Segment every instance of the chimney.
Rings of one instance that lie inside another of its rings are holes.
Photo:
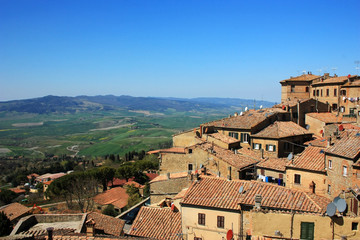
[[[86,236],[91,237],[93,237],[95,233],[95,222],[92,218],[90,219],[85,222],[86,230]]]
[[[262,196],[260,194],[256,194],[254,200],[255,204],[255,208],[258,209],[262,208],[261,207]]]
[[[324,79],[328,79],[329,77],[329,73],[324,73]]]
[[[53,232],[54,228],[52,227],[48,227],[50,228],[46,228],[46,229],[48,233],[48,240],[52,240],[53,238]]]

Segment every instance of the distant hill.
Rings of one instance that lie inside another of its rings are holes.
[[[182,98],[166,98],[144,97],[120,96],[108,95],[103,96],[85,96],[71,97],[47,96],[38,98],[0,102],[0,111],[36,113],[38,114],[61,113],[72,113],[86,111],[109,110],[121,109],[132,110],[142,110],[160,112],[168,111],[169,109],[181,112],[217,110],[227,112],[246,107],[253,108],[255,102],[257,109],[261,104],[264,107],[271,107],[275,103],[264,101],[257,101],[244,99],[230,98],[194,98],[190,99]]]

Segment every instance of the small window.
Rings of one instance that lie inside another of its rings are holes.
[[[340,90],[340,95],[342,96],[346,96],[346,90]]]
[[[313,96],[317,95],[316,94],[314,89],[313,92]]]
[[[295,85],[291,85],[291,92],[295,92]]]
[[[352,222],[352,230],[354,231],[358,230],[358,222]]]
[[[340,112],[344,113],[345,111],[345,107],[341,106],[343,107],[340,107]]]
[[[305,92],[309,92],[309,87],[306,87],[305,90]]]
[[[321,88],[321,98],[323,95],[323,90]]]
[[[249,143],[250,141],[250,135],[246,133],[241,133],[241,142],[245,143]]]
[[[266,146],[266,150],[270,152],[274,152],[276,148],[276,146],[274,145],[269,145],[271,144],[267,145]]]
[[[334,95],[336,98],[337,94],[337,89],[334,89]]]
[[[217,216],[217,227],[220,228],[224,228],[224,216]]]
[[[205,225],[205,214],[201,213],[198,213],[198,224],[201,225]]]
[[[319,90],[316,90],[316,96],[319,96]]]
[[[194,240],[202,240],[202,238],[198,237],[194,237]]]
[[[192,149],[190,149],[188,151],[190,155],[192,153]]]
[[[332,160],[329,160],[328,163],[328,168],[331,169],[332,169]]]
[[[188,171],[192,171],[193,169],[193,164],[189,163],[191,164],[188,164]]]
[[[295,174],[294,177],[294,183],[297,184],[301,184],[301,175],[297,174]]]
[[[253,149],[258,150],[262,149],[261,148],[261,144],[257,143],[253,143]]]
[[[330,90],[328,89],[326,89],[326,95],[328,98]]]
[[[347,166],[343,166],[343,176],[347,176]]]
[[[331,185],[328,185],[328,189],[327,190],[328,194],[331,194]]]

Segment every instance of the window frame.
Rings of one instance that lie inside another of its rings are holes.
[[[294,174],[294,184],[301,185],[301,175],[299,174]]]
[[[205,225],[206,221],[206,217],[204,213],[198,213],[198,224],[201,225]]]
[[[217,216],[217,227],[220,228],[224,228],[225,222],[225,217],[223,216]]]
[[[328,169],[332,169],[332,160],[330,158],[328,161]]]
[[[348,167],[344,165],[343,166],[343,176],[346,177],[348,176]]]
[[[188,163],[188,171],[193,171],[193,164],[192,163]],[[192,166],[190,167],[190,166]],[[191,169],[190,169],[191,168]]]

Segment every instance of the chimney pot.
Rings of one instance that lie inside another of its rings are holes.
[[[53,232],[54,228],[52,227],[48,227],[50,228],[46,228],[46,229],[48,233],[48,240],[52,240],[53,238]]]

